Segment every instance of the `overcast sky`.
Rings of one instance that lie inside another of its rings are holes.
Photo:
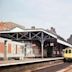
[[[71,33],[72,35],[72,0],[0,0],[0,21],[9,21],[14,22],[18,24],[24,25],[26,28],[30,28],[30,26],[35,26],[40,28],[49,29],[51,28],[49,27],[54,27],[56,29],[57,33],[66,39],[70,36]]]

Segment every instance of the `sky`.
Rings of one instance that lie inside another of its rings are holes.
[[[18,24],[23,25],[27,28],[31,28],[29,27],[34,26],[38,28],[50,29],[50,27],[54,27],[56,30],[57,34],[58,34],[64,38],[66,39],[70,37],[70,34],[72,34],[72,0],[0,0],[0,21],[6,21],[13,22]]]

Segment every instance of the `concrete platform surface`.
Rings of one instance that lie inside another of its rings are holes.
[[[26,64],[33,63],[46,61],[57,60],[63,59],[63,57],[58,57],[54,58],[26,58],[23,60],[9,60],[3,61],[5,60],[1,61],[0,62],[0,67],[5,66],[15,65],[22,64]]]

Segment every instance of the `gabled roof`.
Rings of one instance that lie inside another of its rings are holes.
[[[24,29],[24,27],[12,22],[0,22],[0,31],[9,31],[17,27],[22,28],[20,29]]]

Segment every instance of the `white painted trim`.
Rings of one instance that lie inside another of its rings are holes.
[[[24,31],[24,30],[18,27],[15,28],[9,31],[12,32],[17,32]]]
[[[7,54],[7,57],[24,57],[24,54],[14,54],[10,53],[12,54]]]
[[[57,42],[67,46],[72,47],[72,45],[59,39],[57,39]]]

